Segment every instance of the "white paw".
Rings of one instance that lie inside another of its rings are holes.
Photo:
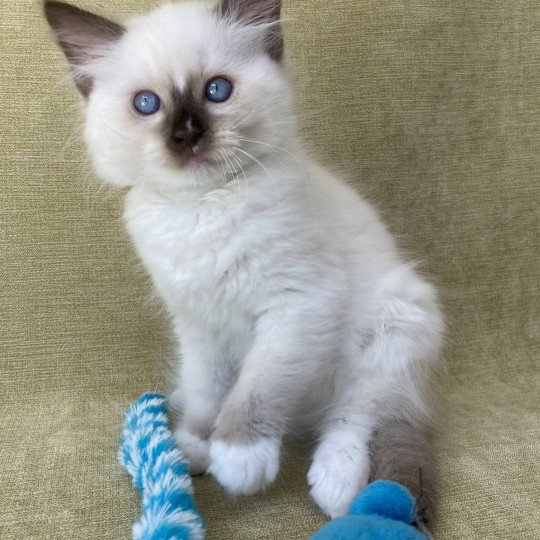
[[[212,442],[210,449],[210,464],[209,471],[224,488],[232,495],[248,495],[256,492],[271,483],[276,477],[279,466],[280,440],[265,438],[248,445],[231,445],[218,440]]]
[[[322,511],[333,519],[347,514],[352,501],[362,487],[367,484],[369,477],[369,460],[366,456],[349,454],[346,450],[334,450],[333,452],[329,450],[316,452],[308,474],[308,482],[311,488],[310,494]]]
[[[189,470],[192,475],[199,475],[204,473],[207,469],[210,463],[209,454],[210,445],[208,441],[204,440],[188,431],[180,427],[174,434],[176,440],[189,465]]]

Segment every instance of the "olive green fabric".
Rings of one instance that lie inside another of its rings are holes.
[[[442,425],[435,444],[442,486],[436,536],[441,539],[536,538],[540,524],[539,236],[538,215],[540,169],[540,5],[537,0],[290,0],[286,3],[287,41],[303,134],[320,161],[345,173],[379,205],[392,230],[403,238],[402,246],[426,261],[425,270],[439,285],[448,320],[446,389],[441,392]],[[159,309],[149,299],[149,285],[122,230],[119,218],[122,197],[98,188],[87,165],[79,135],[76,91],[58,82],[65,74],[62,56],[53,44],[42,18],[40,1],[0,0],[0,539],[128,539],[140,500],[115,459],[123,409],[143,391],[163,390],[170,348],[167,326]],[[265,494],[232,502],[210,478],[195,480],[197,501],[209,527],[209,540],[304,539],[323,523],[305,485],[307,450],[291,449],[278,483]],[[108,4],[86,1],[78,4],[120,18],[157,4],[148,0],[119,0]]]

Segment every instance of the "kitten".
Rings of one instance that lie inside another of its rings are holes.
[[[132,240],[170,314],[183,354],[171,403],[183,413],[175,435],[195,474],[209,471],[230,494],[251,494],[271,483],[277,475],[282,441],[286,434],[312,432],[318,441],[308,476],[312,497],[331,518],[344,514],[357,491],[372,478],[391,478],[403,483],[421,500],[422,518],[428,516],[434,481],[426,437],[430,421],[429,384],[440,346],[443,324],[433,287],[416,273],[414,265],[403,260],[376,211],[349,186],[306,156],[295,134],[290,86],[284,69],[279,0],[222,0],[216,7],[198,3],[169,4],[121,25],[60,2],[45,1],[45,13],[68,60],[85,104],[87,146],[98,174],[109,184],[129,187],[124,216]]]

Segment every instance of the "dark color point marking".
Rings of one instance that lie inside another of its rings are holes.
[[[222,0],[215,10],[221,17],[233,19],[245,24],[254,24],[275,23],[266,30],[265,43],[265,49],[268,55],[274,60],[279,62],[283,59],[284,53],[284,42],[281,26],[278,22],[281,16],[281,0]]]
[[[400,421],[394,420],[382,425],[376,430],[370,443],[371,459],[372,465],[371,480],[382,479],[393,480],[405,486],[415,498],[417,503],[417,527],[422,530],[426,529],[433,517],[436,494],[436,477],[434,460],[431,453],[428,428],[418,426],[404,420]]]
[[[125,27],[110,20],[63,2],[47,0],[44,3],[44,14],[49,24],[56,34],[57,41],[61,47],[66,57],[72,66],[80,66],[90,59],[98,56],[99,47],[109,44],[119,39],[126,31]],[[88,77],[76,77],[75,82],[80,92],[87,98],[93,86],[92,79]]]
[[[194,155],[193,149],[197,146],[197,155],[201,154],[208,147],[210,140],[211,119],[206,106],[203,81],[194,78],[188,81],[186,90],[182,91],[175,88],[172,93],[172,105],[167,118],[164,123],[164,134],[168,148],[184,162],[190,157]]]

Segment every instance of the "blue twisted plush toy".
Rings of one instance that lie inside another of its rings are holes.
[[[187,466],[168,427],[166,400],[161,394],[145,394],[134,403],[126,413],[119,454],[120,461],[132,478],[142,497],[142,517],[133,525],[133,540],[202,540],[205,535],[205,525],[194,504],[191,480]]]
[[[120,459],[142,496],[142,517],[133,525],[133,540],[203,540],[205,535],[205,524],[195,507],[191,482],[187,466],[168,427],[166,400],[164,396],[157,394],[145,394],[134,403],[126,413],[119,454]],[[402,485],[388,481],[377,481],[364,488],[352,503],[349,515],[334,519],[312,536],[310,540],[425,540],[429,538],[412,526],[415,518],[415,500]]]

